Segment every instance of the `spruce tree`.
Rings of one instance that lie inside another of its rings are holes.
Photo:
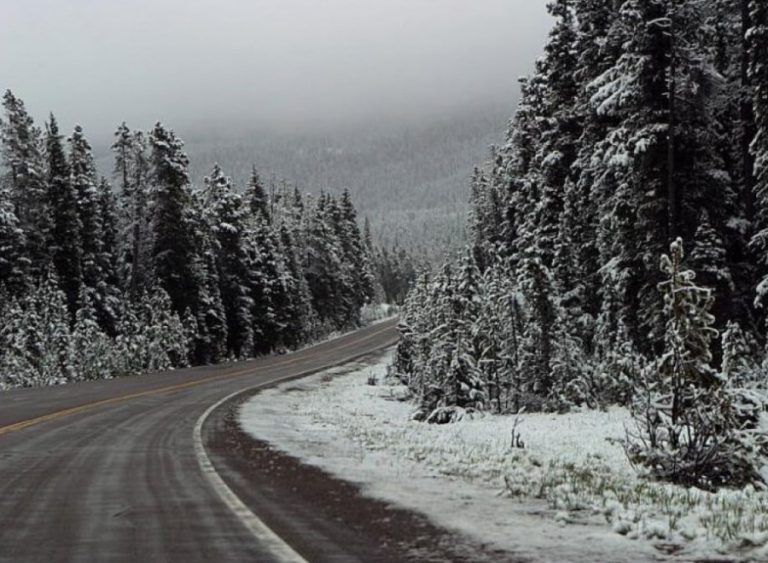
[[[278,317],[281,313],[278,309],[284,299],[280,282],[280,271],[278,251],[279,247],[272,229],[263,214],[258,213],[250,217],[244,245],[246,256],[247,287],[251,310],[250,315],[253,325],[254,351],[258,354],[269,353],[281,339],[282,327]]]
[[[78,210],[77,192],[71,182],[70,169],[63,150],[62,141],[55,118],[51,115],[47,128],[46,141],[48,200],[52,220],[50,252],[60,285],[66,296],[68,308],[73,318],[79,304],[80,287],[83,281],[82,259],[83,255],[81,236],[83,231]]]
[[[26,284],[25,273],[27,266],[27,262],[22,254],[25,242],[24,234],[14,210],[14,206],[11,200],[9,190],[0,182],[0,294],[16,295],[22,292]]]
[[[118,260],[118,265],[122,288],[128,292],[132,300],[136,301],[150,284],[151,270],[151,230],[149,222],[151,217],[149,186],[149,163],[146,153],[146,140],[141,132],[132,133],[124,122],[115,133],[115,141],[112,147],[115,157],[114,175],[120,187],[119,198],[119,218],[120,246]]]
[[[268,223],[271,219],[271,214],[269,208],[268,198],[261,179],[255,167],[253,167],[251,175],[245,191],[245,199],[251,213],[255,216],[261,215]]]
[[[754,107],[757,133],[751,144],[751,152],[755,159],[754,167],[756,180],[754,187],[756,203],[756,213],[757,231],[751,242],[760,264],[758,293],[756,303],[765,307],[768,294],[768,62],[768,8],[765,3],[758,0],[751,0],[750,5],[751,27],[747,35],[749,46],[749,73],[753,90]]]
[[[710,312],[714,299],[711,290],[694,285],[695,275],[692,271],[682,269],[683,251],[681,238],[670,244],[670,255],[662,255],[661,270],[669,278],[658,286],[664,298],[664,312],[666,317],[665,350],[661,360],[649,370],[645,387],[641,392],[633,411],[638,423],[638,433],[630,435],[630,444],[627,451],[631,461],[647,467],[654,477],[707,488],[721,483],[711,481],[723,477],[716,474],[718,464],[723,461],[718,454],[719,447],[717,397],[724,381],[711,366],[710,342],[718,334],[712,327],[714,319]]]
[[[277,313],[281,315],[280,322],[283,327],[283,343],[290,348],[296,347],[302,342],[310,339],[315,333],[317,321],[316,314],[312,307],[310,291],[302,269],[295,242],[288,226],[282,222],[279,233],[281,253],[283,257],[283,267],[282,284],[284,293],[287,299],[287,305]]]
[[[252,301],[248,293],[248,259],[245,248],[246,212],[241,197],[233,191],[230,179],[225,177],[220,167],[215,165],[211,175],[205,179],[205,188],[202,195],[202,202],[207,225],[216,241],[215,251],[222,299],[227,321],[227,334],[228,348],[236,357],[249,356],[253,349],[253,331],[251,313]]]
[[[70,167],[70,183],[77,197],[77,208],[80,226],[80,241],[83,282],[88,288],[95,292],[103,289],[104,275],[102,269],[102,248],[103,236],[98,197],[97,175],[90,145],[84,135],[81,127],[77,124],[72,135],[68,140],[70,147],[69,163]],[[96,297],[97,302],[103,302],[107,296],[101,296]]]
[[[45,160],[43,156],[44,145],[40,129],[35,126],[22,101],[9,90],[4,93],[2,105],[5,111],[5,118],[0,121],[0,141],[5,172],[3,182],[8,191],[20,227],[24,233],[25,246],[20,249],[32,277],[37,278],[47,270],[50,258],[47,246],[51,221],[48,206]]]
[[[115,374],[113,341],[100,327],[92,296],[94,294],[83,285],[79,299],[80,307],[75,316],[75,321],[72,331],[72,355],[73,371],[77,380],[85,380],[106,379],[111,377]]]
[[[193,268],[200,262],[196,253],[194,235],[190,223],[189,211],[191,202],[188,174],[188,159],[183,150],[183,142],[172,132],[157,122],[149,138],[151,150],[152,220],[151,224],[152,238],[152,263],[155,282],[169,295],[175,313],[182,314],[188,309],[197,310],[195,282],[199,278]]]
[[[120,282],[118,271],[119,254],[119,224],[116,198],[111,187],[105,178],[102,178],[98,188],[98,205],[99,221],[102,229],[101,252],[99,259],[99,269],[102,274],[101,285],[96,294],[102,298],[96,311],[100,326],[110,335],[115,337],[116,325],[119,314],[121,297]]]

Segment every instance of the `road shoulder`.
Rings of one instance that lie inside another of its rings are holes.
[[[337,478],[317,467],[306,464],[247,434],[238,423],[239,407],[260,390],[256,390],[240,396],[213,412],[202,429],[206,450],[214,466],[226,483],[248,507],[274,531],[303,556],[312,561],[509,561],[509,554],[478,544],[435,526],[423,515],[365,495],[359,486]],[[375,360],[379,353],[357,361]]]

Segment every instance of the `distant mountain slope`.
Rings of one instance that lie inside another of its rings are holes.
[[[279,132],[255,128],[251,130],[200,131],[199,135],[180,132],[185,139],[193,180],[200,183],[215,161],[242,186],[254,164],[264,178],[286,179],[313,193],[322,190],[339,191],[348,187],[362,215],[370,218],[374,235],[384,243],[396,243],[413,248],[423,248],[432,256],[440,256],[444,251],[455,249],[463,239],[469,180],[473,167],[486,158],[489,146],[503,137],[501,129],[512,109],[499,107],[465,111],[449,117],[419,124],[379,123],[327,133]]]

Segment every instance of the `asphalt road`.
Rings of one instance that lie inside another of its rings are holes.
[[[153,375],[29,390],[17,390],[0,394],[0,562],[29,562],[108,561],[177,562],[277,561],[275,546],[253,531],[260,523],[247,521],[253,514],[244,509],[237,515],[202,467],[195,439],[203,414],[223,399],[236,392],[339,364],[392,344],[396,338],[395,321],[389,321],[289,355],[267,357],[243,363],[187,369]]]

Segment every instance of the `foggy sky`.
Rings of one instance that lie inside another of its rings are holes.
[[[0,89],[12,88],[39,122],[52,110],[65,128],[80,122],[92,136],[108,135],[123,119],[135,127],[146,127],[159,119],[178,129],[191,123],[260,122],[293,127],[340,123],[371,118],[399,118],[447,112],[459,106],[510,103],[517,93],[517,77],[528,72],[543,46],[549,24],[543,0],[5,0],[0,18]]]

